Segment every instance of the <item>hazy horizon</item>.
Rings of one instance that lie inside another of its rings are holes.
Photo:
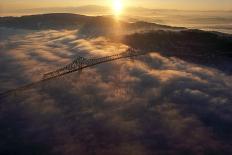
[[[180,0],[164,0],[166,1],[158,0],[145,0],[141,1],[127,0],[121,0],[124,6],[143,7],[149,8],[168,9],[180,9],[184,8],[188,10],[209,10],[207,9],[214,10],[231,10],[232,8],[232,1],[230,0],[220,0],[222,1],[214,0],[207,0],[203,1],[199,0],[190,1]],[[30,8],[45,7],[43,6],[50,7],[62,7],[78,6],[87,5],[99,5],[100,1],[101,5],[107,6],[111,6],[114,0],[100,0],[102,1],[96,0],[75,1],[71,0],[52,0],[48,1],[44,0],[40,0],[39,2],[35,0],[23,0],[19,1],[15,0],[0,0],[1,6],[3,9],[4,7],[16,9],[17,8]]]
[[[210,31],[215,31],[232,34],[232,11],[222,11],[216,10],[212,11],[203,10],[205,11],[189,10],[185,10],[163,9],[149,9],[141,6],[139,7],[128,7],[123,9],[118,17],[122,20],[133,22],[136,21],[143,21],[160,24],[174,26],[185,27],[195,29],[200,29]],[[62,7],[53,7],[43,8],[29,9],[31,8],[25,9],[14,9],[10,12],[7,13],[2,10],[0,16],[14,16],[33,15],[37,14],[58,13],[71,13],[84,15],[91,16],[106,16],[110,15],[114,16],[115,12],[110,6],[92,5],[82,5],[84,6]]]
[[[79,1],[67,0],[66,1],[62,0],[54,1],[56,0],[47,1],[43,0],[39,1],[31,0],[23,0],[19,1],[15,0],[0,0],[0,16],[18,16],[36,13],[45,13],[49,11],[51,12],[58,12],[63,10],[61,9],[67,9],[87,7],[91,6],[100,7],[107,7],[109,15],[114,13],[114,3],[120,3],[122,10],[122,14],[128,14],[128,8],[138,8],[158,10],[172,10],[195,11],[232,11],[232,1],[228,0],[220,0],[222,1],[212,0],[201,1],[199,0],[192,1],[176,0],[165,0],[167,1],[155,0],[136,1],[128,0],[104,0],[100,1],[94,0]],[[101,11],[103,10],[98,10]]]
[[[55,13],[59,12],[64,13],[62,12],[72,13],[76,13],[72,10],[75,9],[84,8],[86,12],[91,11],[89,12],[94,11],[91,9],[98,9],[100,8],[104,10],[99,10],[99,12],[104,12],[104,14],[114,14],[114,13],[111,6],[107,5],[88,4],[84,5],[68,6],[48,6],[44,7],[38,6],[23,8],[17,7],[19,8],[11,8],[13,7],[8,8],[7,6],[0,4],[0,16],[21,16],[31,14],[36,14],[41,13],[39,14],[50,13]],[[129,13],[127,11],[139,9],[148,10],[162,10],[177,11],[196,12],[232,12],[232,8],[228,9],[199,9],[175,8],[165,8],[142,6],[135,6],[131,5],[133,6],[123,6],[123,13],[121,14],[125,15]],[[77,12],[78,14],[78,10],[76,10]],[[89,9],[90,7],[90,10],[86,10]]]

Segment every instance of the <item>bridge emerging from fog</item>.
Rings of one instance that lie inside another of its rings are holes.
[[[145,55],[146,53],[146,52],[132,48],[129,48],[127,51],[117,54],[109,56],[101,57],[99,58],[89,59],[82,57],[79,56],[75,59],[69,64],[65,66],[54,71],[49,72],[44,74],[41,80],[38,81],[15,89],[13,89],[4,93],[0,94],[0,98],[3,97],[8,96],[8,95],[17,93],[19,91],[25,90],[31,88],[36,85],[46,81],[72,73],[77,71],[81,71],[86,68],[100,64],[108,62],[113,61],[124,58],[129,58],[133,60],[133,58],[141,55]]]
[[[78,56],[73,62],[63,67],[51,72],[44,74],[42,80],[52,79],[53,78],[61,76],[67,74],[77,71],[80,71],[86,68],[99,64],[112,61],[119,59],[126,58],[132,58],[140,55],[144,55],[145,53],[141,51],[131,48],[130,47],[127,51],[117,54],[109,56],[107,56],[99,58],[91,59],[87,59],[83,57]]]

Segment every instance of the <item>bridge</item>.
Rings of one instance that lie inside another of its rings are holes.
[[[130,58],[145,54],[144,52],[131,48],[130,47],[127,51],[117,54],[109,56],[93,59],[87,59],[83,57],[78,56],[73,62],[67,65],[66,66],[51,72],[44,74],[43,78],[42,79],[44,80],[53,78],[74,72],[80,70],[81,70],[88,67],[97,65],[98,64],[107,62],[112,61],[119,59],[126,58]]]
[[[100,64],[124,58],[133,58],[141,55],[145,55],[147,53],[144,51],[139,50],[132,48],[130,48],[126,51],[118,54],[102,57],[93,59],[89,59],[82,57],[79,56],[74,59],[71,63],[65,66],[54,71],[49,72],[44,74],[41,80],[29,84],[15,89],[10,90],[6,92],[0,94],[0,98],[6,97],[7,96],[11,94],[15,94],[17,92],[22,91],[26,89],[29,89],[35,86],[36,85],[46,81],[72,73],[72,72],[81,71],[86,68]]]

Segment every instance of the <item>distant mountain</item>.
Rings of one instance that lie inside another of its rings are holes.
[[[18,8],[10,9],[2,8],[0,17],[2,15],[12,14],[15,15],[25,15],[40,14],[57,13],[71,13],[84,14],[88,14],[88,15],[92,14],[97,14],[101,15],[112,14],[112,9],[109,7],[94,5],[84,5],[86,6],[82,6],[64,7],[43,7],[39,8],[23,9],[16,9]]]
[[[174,27],[163,25],[158,24],[154,23],[150,23],[141,21],[137,22],[132,22],[130,23],[122,21],[116,21],[112,18],[104,17],[99,16],[101,17],[97,17],[93,18],[89,21],[81,28],[79,32],[82,34],[90,36],[117,36],[129,34],[144,32],[156,30],[182,30],[186,28],[180,27]]]
[[[112,8],[107,6],[103,6],[100,4],[98,5],[91,5],[64,7],[47,7],[28,9],[15,9],[17,8],[12,9],[8,9],[2,8],[1,13],[2,14],[10,14],[8,13],[15,14],[39,14],[44,13],[42,14],[49,13],[61,13],[59,12],[66,13],[73,13],[91,15],[108,15],[112,14]],[[186,10],[166,9],[152,9],[141,7],[125,7],[124,10],[125,10],[124,13],[126,16],[129,15],[133,15],[150,14],[154,15],[155,14],[165,13],[165,14],[169,12],[170,13],[176,13],[180,15],[180,14],[189,12],[196,13],[209,13],[222,12],[226,13],[232,12],[231,10],[226,11],[220,10],[202,11]]]
[[[26,29],[35,29],[33,30],[42,29],[57,29],[72,28],[76,28],[82,25],[86,22],[92,19],[91,18],[87,16],[74,14],[64,13],[56,13],[54,14],[48,14],[34,15],[18,17],[0,17],[0,26],[3,27],[17,28]]]
[[[72,29],[81,28],[82,32],[102,30],[107,32],[107,29],[110,29],[110,31],[114,31],[112,26],[116,24],[120,24],[124,31],[143,29],[145,30],[152,29],[182,29],[184,28],[173,27],[162,25],[157,24],[153,23],[141,22],[130,23],[122,21],[117,21],[111,17],[101,16],[88,16],[76,14],[64,13],[53,13],[51,14],[46,14],[34,15],[18,17],[0,17],[0,26],[3,27],[17,28],[26,29],[31,29],[35,30],[42,29]]]

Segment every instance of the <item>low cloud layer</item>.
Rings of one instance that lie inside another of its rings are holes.
[[[31,89],[20,92],[1,101],[0,108],[1,135],[0,150],[3,154],[36,154],[53,154],[74,155],[79,154],[88,155],[92,154],[101,155],[127,155],[180,154],[232,154],[232,104],[232,77],[217,70],[196,65],[174,58],[168,58],[155,53],[150,54],[132,59],[124,59],[103,64],[86,69],[81,73],[75,73],[43,83]],[[1,57],[0,62],[1,71],[0,78],[0,88],[2,92],[14,87],[26,84],[40,79],[43,73],[53,70],[70,62],[78,55],[88,57],[98,57],[118,53],[128,48],[124,44],[115,43],[102,37],[90,39],[79,38],[78,31],[25,31],[4,29],[4,34],[1,35],[0,50]]]

